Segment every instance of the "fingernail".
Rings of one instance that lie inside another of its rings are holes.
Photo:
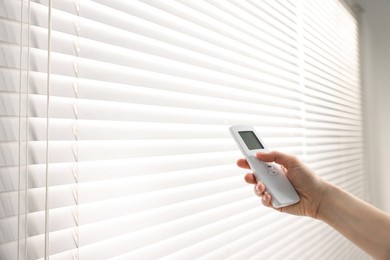
[[[258,186],[260,187],[258,187],[259,191],[261,190],[264,190],[265,187],[264,186],[261,182]]]
[[[259,191],[259,187],[260,186],[256,185],[255,186],[256,191],[260,192]]]

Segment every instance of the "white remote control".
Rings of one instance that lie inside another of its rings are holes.
[[[278,208],[294,204],[300,201],[299,196],[280,166],[274,162],[270,163],[260,161],[256,156],[256,153],[262,151],[269,151],[257,134],[252,126],[240,125],[230,127],[230,132],[235,140],[241,151],[245,157],[250,167],[253,171],[257,181],[260,181],[264,183],[266,187],[265,193],[271,194],[273,207]]]

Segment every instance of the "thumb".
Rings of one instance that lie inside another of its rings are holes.
[[[298,164],[298,162],[297,158],[291,155],[290,155],[275,151],[271,151],[273,152],[258,152],[256,155],[257,158],[262,161],[267,162],[275,162],[282,165],[287,168],[289,168],[297,164]]]

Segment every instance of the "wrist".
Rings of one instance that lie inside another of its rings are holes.
[[[316,213],[314,217],[316,219],[318,219],[324,221],[326,217],[326,213],[329,212],[329,207],[332,203],[332,198],[334,193],[334,189],[338,189],[335,186],[329,183],[324,181],[322,187],[318,204]]]

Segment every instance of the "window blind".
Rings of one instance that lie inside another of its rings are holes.
[[[248,259],[367,259],[366,255],[324,224],[308,219],[285,215],[260,206],[250,187],[244,183],[242,173],[235,165],[236,158],[242,157],[228,133],[228,126],[236,124],[253,124],[271,148],[296,155],[306,162],[322,177],[363,198],[367,195],[363,181],[361,99],[359,66],[358,24],[348,8],[338,1],[236,1],[192,1],[24,0],[7,0],[0,3],[1,93],[1,216],[0,259],[185,259]]]

